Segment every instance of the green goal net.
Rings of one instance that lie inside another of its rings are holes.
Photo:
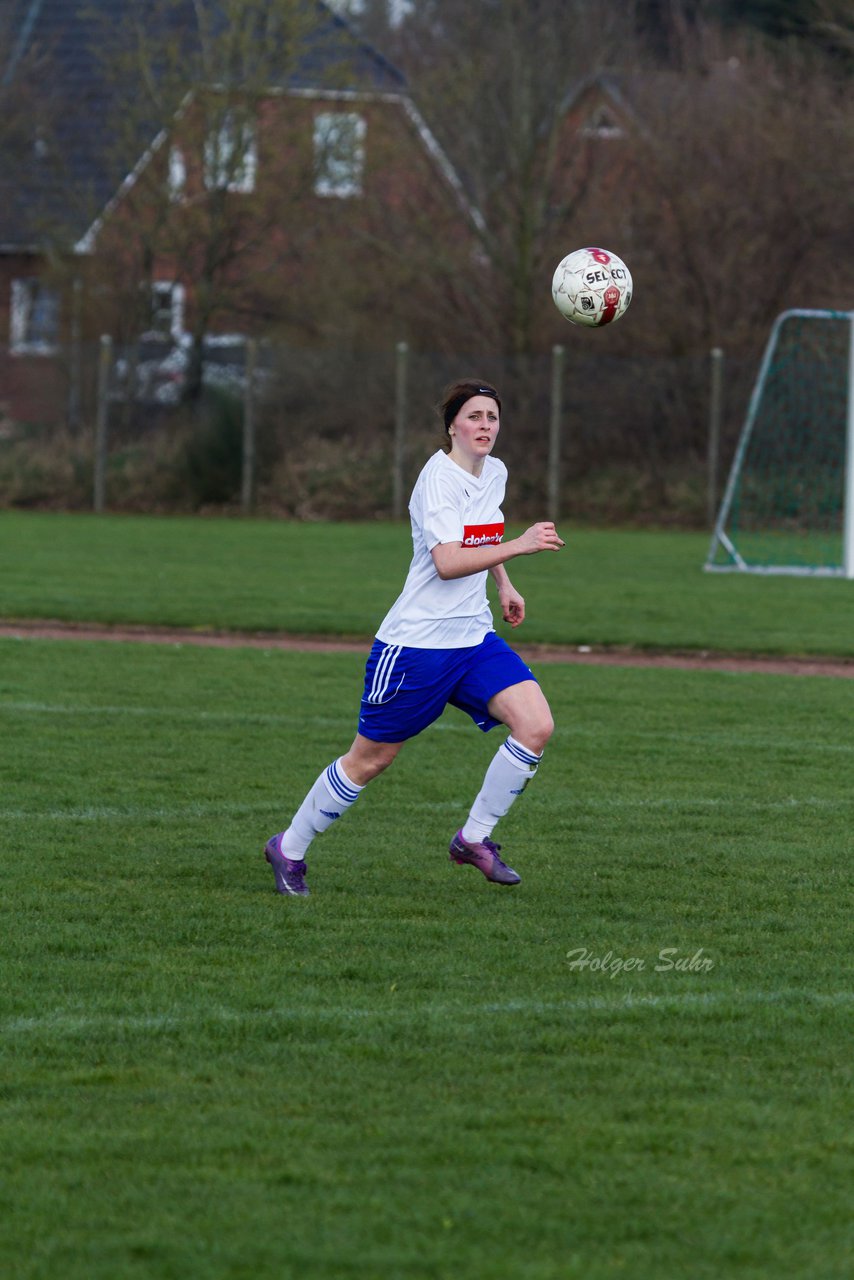
[[[774,323],[751,397],[705,566],[706,570],[854,577],[854,313],[793,310],[782,313]]]

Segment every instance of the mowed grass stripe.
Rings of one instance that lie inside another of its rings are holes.
[[[0,806],[0,819],[15,822],[35,821],[89,823],[97,822],[154,821],[181,824],[191,823],[197,819],[250,818],[269,811],[270,803],[254,805],[219,801],[210,801],[205,803],[197,802],[174,807],[129,805],[117,806],[89,806],[81,808],[54,808],[42,810],[28,809],[5,809]]]
[[[535,1015],[589,1012],[628,1015],[647,1009],[654,1011],[707,1010],[724,1007],[732,1013],[751,1006],[774,1006],[799,1019],[810,1005],[845,1008],[854,1006],[854,991],[821,992],[808,989],[740,990],[684,992],[669,994],[619,993],[548,1001],[520,1000],[483,1004],[459,1003],[428,1003],[413,1008],[399,1004],[382,1007],[293,1007],[249,1011],[211,1007],[200,1009],[136,1015],[101,1014],[92,1016],[56,1011],[36,1017],[13,1019],[0,1023],[0,1036],[40,1035],[65,1037],[86,1036],[93,1032],[113,1034],[183,1031],[218,1023],[248,1026],[320,1022],[411,1021],[420,1023],[428,1020],[468,1022],[476,1018],[514,1018]]]
[[[275,806],[269,801],[252,805],[218,801],[211,801],[167,808],[136,806],[34,809],[7,809],[0,806],[0,819],[12,822],[44,821],[55,822],[123,822],[128,820],[185,823],[201,818],[251,818],[269,814]],[[806,810],[848,813],[854,810],[854,797],[833,798],[810,796],[768,801],[739,800],[739,809],[756,813],[783,814]],[[581,798],[576,803],[579,813],[607,813],[628,810],[664,811],[684,809],[686,800],[680,796],[659,796],[649,799],[614,796],[596,800]],[[444,801],[412,801],[409,806],[411,813],[458,812],[458,801],[449,799]],[[731,807],[733,801],[725,797],[698,797],[691,798],[690,810],[718,810]]]
[[[303,731],[322,728],[354,729],[355,715],[313,715],[309,717],[281,712],[248,712],[177,708],[167,705],[91,705],[60,703],[42,703],[7,700],[0,702],[0,713],[53,717],[148,718],[217,725],[267,725],[299,728]],[[806,752],[819,751],[854,754],[854,742],[806,739],[798,732],[789,738],[771,737],[748,728],[739,732],[709,729],[700,733],[683,730],[626,726],[623,731],[625,741],[661,742],[705,748],[724,747],[785,751],[796,747]],[[590,739],[601,738],[609,733],[609,729],[593,724],[556,725],[554,738]],[[430,733],[471,733],[471,723],[467,718],[451,712],[431,726]],[[736,680],[779,681],[781,676],[747,673],[732,678]],[[358,705],[358,688],[351,697],[354,706]],[[665,672],[665,678],[672,678],[673,672]],[[701,673],[708,679],[712,673]]]
[[[200,709],[177,709],[167,706],[141,706],[111,705],[89,706],[48,703],[29,703],[9,701],[0,703],[0,711],[15,715],[25,715],[134,718],[152,718],[193,723],[290,726],[299,725],[302,730],[330,726],[345,728],[353,725],[353,716],[312,716],[309,720],[280,713],[256,713],[222,712]]]

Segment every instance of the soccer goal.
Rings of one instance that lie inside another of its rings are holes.
[[[790,310],[781,314],[774,323],[754,386],[712,538],[705,570],[854,577],[854,313],[813,310]]]

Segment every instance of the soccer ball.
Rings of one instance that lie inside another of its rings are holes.
[[[565,318],[573,323],[590,327],[599,327],[610,323],[623,315],[631,302],[632,292],[632,277],[625,263],[614,254],[601,248],[592,247],[577,250],[564,257],[555,271],[552,284],[552,295],[557,308]]]

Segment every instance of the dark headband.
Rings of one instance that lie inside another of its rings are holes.
[[[469,388],[455,396],[446,406],[444,412],[444,426],[447,431],[460,410],[467,401],[477,395],[483,395],[494,399],[501,411],[501,400],[496,391],[491,387],[474,384],[469,384]]]

